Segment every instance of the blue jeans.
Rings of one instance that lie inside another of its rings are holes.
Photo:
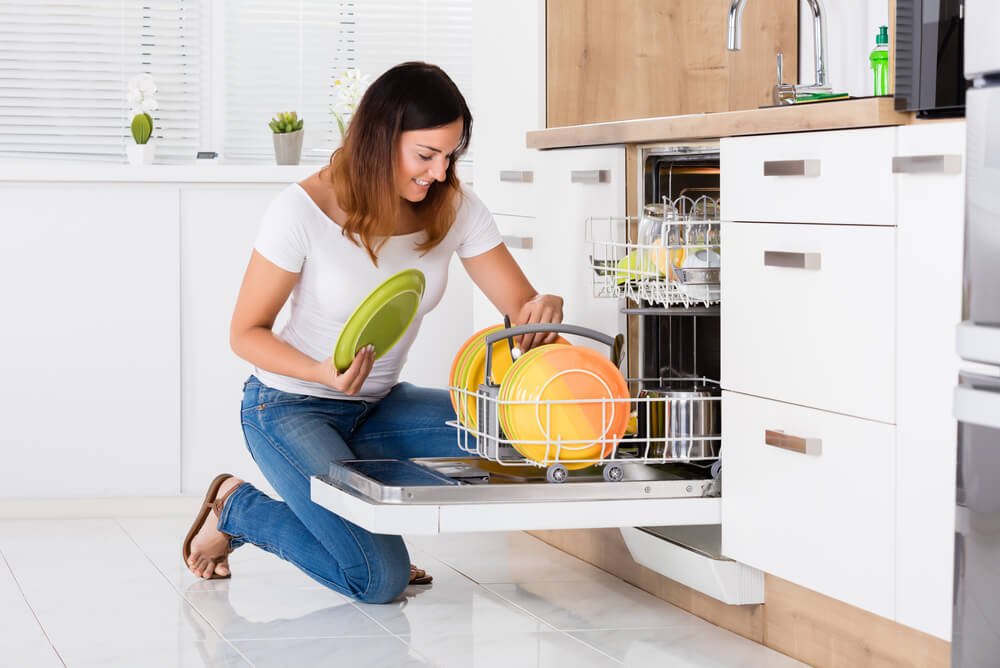
[[[311,501],[310,476],[327,473],[332,459],[396,458],[462,456],[454,429],[444,423],[455,416],[447,391],[417,387],[405,382],[396,385],[387,396],[377,402],[337,400],[287,393],[268,387],[252,376],[245,382],[241,419],[246,442],[255,462],[284,501],[274,500],[246,482],[228,497],[217,528],[233,536],[232,548],[249,542],[290,562],[319,583],[362,602],[381,603],[392,601],[403,592],[410,578],[409,555],[401,537],[370,533]]]

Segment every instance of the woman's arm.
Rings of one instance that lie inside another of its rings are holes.
[[[562,321],[563,298],[553,295],[538,295],[505,245],[501,244],[489,251],[462,260],[465,269],[475,283],[501,313],[510,315],[514,324],[557,323]],[[555,341],[557,333],[537,333],[520,336],[517,345],[523,352],[538,345]]]
[[[338,374],[331,358],[321,362],[316,361],[274,335],[272,328],[278,313],[287,300],[300,274],[286,271],[269,261],[254,249],[243,280],[230,326],[230,346],[238,356],[267,371],[327,385],[350,395],[358,393],[374,362],[374,351],[366,349],[358,354],[349,369]]]

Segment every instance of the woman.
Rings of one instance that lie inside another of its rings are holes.
[[[283,191],[267,210],[241,288],[231,325],[231,349],[256,367],[244,386],[242,421],[248,449],[283,501],[273,500],[249,484],[226,474],[216,477],[206,495],[206,502],[185,541],[183,554],[190,571],[203,578],[229,578],[228,553],[248,541],[291,562],[318,582],[363,602],[389,602],[400,595],[408,583],[430,580],[411,564],[401,537],[369,533],[310,501],[310,476],[326,472],[331,459],[461,456],[454,431],[444,421],[455,417],[447,391],[396,382],[423,316],[438,303],[444,291],[451,254],[457,252],[471,278],[501,313],[514,314],[517,323],[561,322],[562,299],[536,292],[502,243],[495,222],[479,199],[459,185],[454,164],[468,146],[473,118],[459,90],[441,69],[424,63],[404,63],[384,73],[367,90],[348,129],[342,148],[335,152],[328,167]],[[366,295],[387,277],[405,268],[418,268],[427,277],[424,297],[414,322],[395,346],[378,360],[370,346],[358,351],[350,368],[339,374],[330,355],[345,320]],[[272,332],[275,317],[291,295],[291,321],[278,335]],[[517,342],[523,350],[555,339],[555,334],[533,334]]]

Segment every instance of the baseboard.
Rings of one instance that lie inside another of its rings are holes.
[[[0,519],[6,520],[17,519],[76,519],[145,516],[186,516],[195,513],[202,500],[200,496],[178,496],[168,497],[140,497],[35,499],[0,501]]]
[[[950,643],[940,639],[770,575],[765,575],[765,605],[728,605],[669,579],[636,563],[630,554],[618,529],[591,530],[540,531],[528,532],[547,543],[594,565],[648,592],[714,624],[817,668],[904,668],[948,668],[950,664]]]

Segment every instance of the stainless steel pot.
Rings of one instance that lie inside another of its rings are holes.
[[[714,457],[719,455],[720,440],[707,440],[706,437],[717,437],[720,432],[719,401],[712,399],[712,392],[705,390],[676,390],[663,388],[641,390],[638,395],[638,437],[649,440],[648,457],[678,459]]]

